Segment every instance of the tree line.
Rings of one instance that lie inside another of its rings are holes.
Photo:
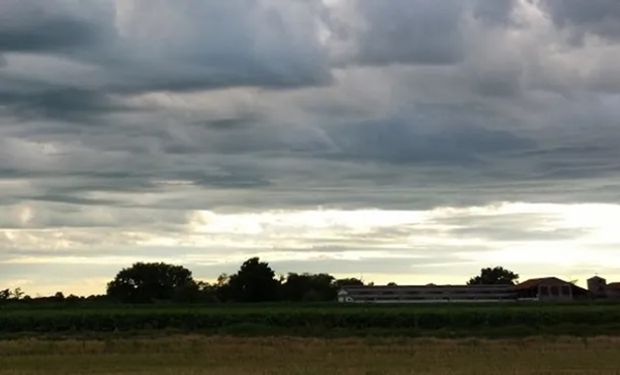
[[[9,290],[0,290],[0,301],[76,302],[83,300],[128,303],[176,302],[181,303],[252,302],[273,302],[277,301],[306,302],[335,301],[340,288],[347,286],[361,286],[365,285],[361,279],[353,278],[338,279],[326,273],[290,273],[285,276],[278,276],[267,262],[262,262],[257,256],[244,261],[236,273],[231,275],[221,274],[215,283],[210,283],[194,280],[191,271],[182,266],[163,263],[136,263],[118,272],[114,279],[107,284],[106,294],[101,296],[79,297],[71,295],[66,298],[61,291],[50,297],[29,298],[21,289]],[[482,269],[480,275],[471,278],[467,284],[514,284],[519,275],[500,267]],[[394,282],[387,285],[396,285]]]

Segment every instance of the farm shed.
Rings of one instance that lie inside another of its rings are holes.
[[[547,277],[541,278],[531,279],[519,284],[514,288],[519,299],[528,299],[542,301],[555,301],[559,302],[566,301],[572,301],[577,299],[590,297],[590,293],[585,289],[579,287],[571,283],[555,277]]]
[[[507,300],[516,300],[516,294],[512,285],[432,285],[390,286],[348,286],[341,289],[338,294],[338,302],[364,303],[422,303],[445,302],[489,302]]]

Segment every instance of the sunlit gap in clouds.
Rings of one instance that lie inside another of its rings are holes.
[[[500,265],[512,268],[525,277],[551,273],[582,280],[594,273],[616,273],[620,263],[620,234],[613,219],[620,217],[620,205],[604,204],[539,204],[515,202],[505,202],[485,206],[465,207],[444,207],[427,210],[404,211],[373,209],[348,210],[326,209],[304,210],[276,210],[230,213],[220,213],[212,211],[189,211],[177,230],[163,233],[151,228],[95,227],[33,228],[23,227],[0,230],[0,245],[13,251],[3,254],[0,267],[28,267],[45,266],[54,271],[85,265],[92,267],[101,281],[122,267],[138,261],[163,261],[182,264],[194,270],[196,277],[212,281],[221,272],[231,272],[249,256],[259,256],[273,264],[277,272],[328,272],[341,277],[354,276],[381,283],[391,281],[402,283],[460,283],[482,266]],[[25,206],[15,214],[21,219],[37,215],[31,206]],[[102,292],[104,284],[91,283],[92,292]]]

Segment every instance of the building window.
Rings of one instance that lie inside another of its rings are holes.
[[[541,286],[540,288],[540,292],[541,296],[548,296],[549,294],[549,288],[546,286]]]
[[[562,295],[569,296],[570,296],[571,293],[570,288],[569,286],[562,286],[561,291]]]

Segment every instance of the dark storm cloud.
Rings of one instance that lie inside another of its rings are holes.
[[[0,51],[48,54],[88,66],[86,71],[75,70],[72,78],[64,83],[69,87],[129,94],[155,90],[172,91],[191,91],[236,86],[257,86],[275,88],[325,84],[331,79],[326,57],[317,37],[317,21],[315,17],[322,9],[319,1],[275,5],[248,0],[237,0],[224,2],[162,1],[131,1],[123,4],[109,0],[84,2],[79,7],[67,0],[54,0],[42,2],[32,0],[16,1],[11,0],[0,5],[3,22],[0,23]]]
[[[543,0],[542,3],[544,7],[549,13],[553,21],[560,27],[566,30],[574,37],[574,41],[579,42],[583,42],[583,37],[589,34],[601,36],[613,42],[618,42],[620,37],[620,3],[614,0],[594,0],[590,1],[570,0]]]
[[[477,126],[461,124],[456,127],[439,123],[433,123],[434,119],[430,116],[419,115],[405,120],[388,120],[384,122],[377,122],[357,124],[345,128],[333,135],[334,142],[340,149],[343,156],[359,159],[367,158],[393,163],[445,163],[457,165],[481,162],[485,156],[496,155],[516,150],[523,150],[535,147],[534,140],[524,138],[506,131],[487,129]]]
[[[81,123],[93,122],[96,116],[115,111],[128,110],[123,104],[116,103],[107,95],[101,92],[67,87],[47,88],[42,87],[39,91],[11,92],[0,89],[0,108],[4,107],[9,113],[21,118],[43,118],[75,121],[88,120]]]
[[[526,38],[531,32],[517,1],[346,1],[351,26],[338,31],[330,13],[336,10],[317,2],[230,1],[226,2],[106,1],[75,7],[67,0],[43,1],[11,1],[0,4],[3,16],[13,21],[0,25],[6,64],[0,70],[1,143],[0,168],[4,179],[30,179],[30,188],[0,199],[8,203],[17,199],[99,205],[183,207],[282,207],[324,204],[345,207],[423,207],[476,204],[497,200],[570,201],[581,200],[616,201],[618,157],[614,144],[619,141],[612,66],[593,55],[586,74],[571,74],[580,64],[568,64],[565,70],[545,60],[548,46],[563,40],[541,40],[536,51]],[[544,7],[560,29],[579,30],[615,15],[615,3],[597,2],[587,17],[575,14],[579,6],[571,2],[548,3]],[[339,42],[353,43],[346,65],[332,55]],[[593,26],[592,32],[609,37],[613,32]],[[132,199],[141,192],[157,197],[151,200]],[[551,89],[550,76],[560,82],[561,89]],[[607,82],[606,90],[596,90],[596,82]],[[181,181],[181,185],[160,185],[161,181]],[[48,33],[43,32],[45,25],[58,25]],[[171,193],[184,188],[187,195]]]
[[[91,45],[101,43],[105,35],[113,31],[111,22],[113,9],[110,3],[105,1],[80,3],[78,7],[73,1],[59,0],[46,1],[26,0],[4,0],[0,6],[0,51],[11,52],[32,52],[36,53],[53,52],[68,52],[74,48],[89,48]]]
[[[437,64],[450,64],[458,62],[463,56],[463,46],[459,27],[461,12],[463,5],[461,1],[405,0],[398,0],[386,2],[367,0],[361,0],[356,3],[365,24],[363,31],[358,35],[359,51],[356,59],[360,64],[380,65],[392,63]]]
[[[473,10],[473,16],[476,18],[481,19],[493,25],[504,27],[511,24],[511,16],[515,7],[517,4],[518,0],[488,1],[490,0],[474,0],[471,5]]]

